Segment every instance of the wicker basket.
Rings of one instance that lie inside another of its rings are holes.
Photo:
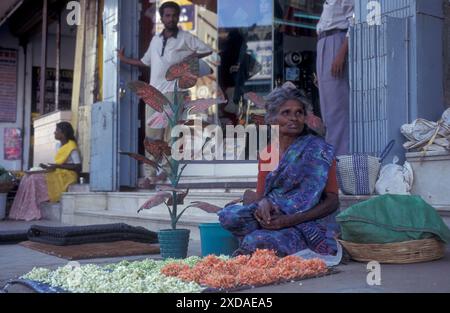
[[[404,242],[384,244],[361,244],[339,240],[350,255],[353,260],[363,262],[377,261],[381,263],[398,264],[407,264],[432,261],[443,258],[445,254],[446,245],[442,242],[433,238],[431,239],[417,240]]]

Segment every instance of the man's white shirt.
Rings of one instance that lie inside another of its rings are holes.
[[[317,33],[319,34],[326,31],[336,29],[348,29],[352,22],[354,14],[354,0],[326,0],[324,4],[323,11],[319,22],[317,26]]]
[[[168,69],[173,65],[180,62],[188,56],[194,53],[202,54],[212,52],[212,49],[195,36],[190,33],[180,29],[175,37],[168,38],[163,54],[164,37],[163,37],[162,33],[154,36],[147,51],[141,60],[145,64],[151,67],[151,73],[150,84],[161,92],[163,93],[174,92],[175,81],[167,81],[165,77]]]

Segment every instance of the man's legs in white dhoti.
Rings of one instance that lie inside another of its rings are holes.
[[[344,155],[349,153],[349,143],[350,139],[349,128],[349,84],[348,63],[342,77],[334,77],[332,74],[332,65],[346,37],[346,32],[341,32],[325,37],[319,40],[317,50],[317,68],[320,98],[320,104],[323,121],[327,129],[326,140],[336,148],[336,155]]]

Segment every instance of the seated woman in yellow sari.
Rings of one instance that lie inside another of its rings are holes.
[[[76,183],[78,179],[78,174],[81,170],[81,162],[74,135],[74,131],[70,123],[66,122],[62,122],[56,125],[55,139],[60,141],[60,147],[57,152],[54,164],[39,164],[44,171],[40,171],[35,173],[30,172],[22,178],[21,182],[10,212],[9,218],[15,220],[24,220],[28,221],[41,219],[42,215],[38,205],[47,201],[54,202],[58,202],[63,192],[67,191],[69,185]]]

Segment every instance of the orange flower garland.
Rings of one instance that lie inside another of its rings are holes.
[[[230,289],[242,286],[257,286],[271,284],[290,280],[316,276],[327,273],[328,269],[324,261],[319,259],[305,260],[299,257],[294,256],[290,256],[282,258],[277,257],[274,251],[268,250],[258,250],[251,256],[239,256],[228,260],[224,260],[212,255],[205,258],[192,267],[177,262],[169,264],[161,269],[161,273],[167,276],[176,277],[187,282],[195,282],[201,285],[219,289]]]

